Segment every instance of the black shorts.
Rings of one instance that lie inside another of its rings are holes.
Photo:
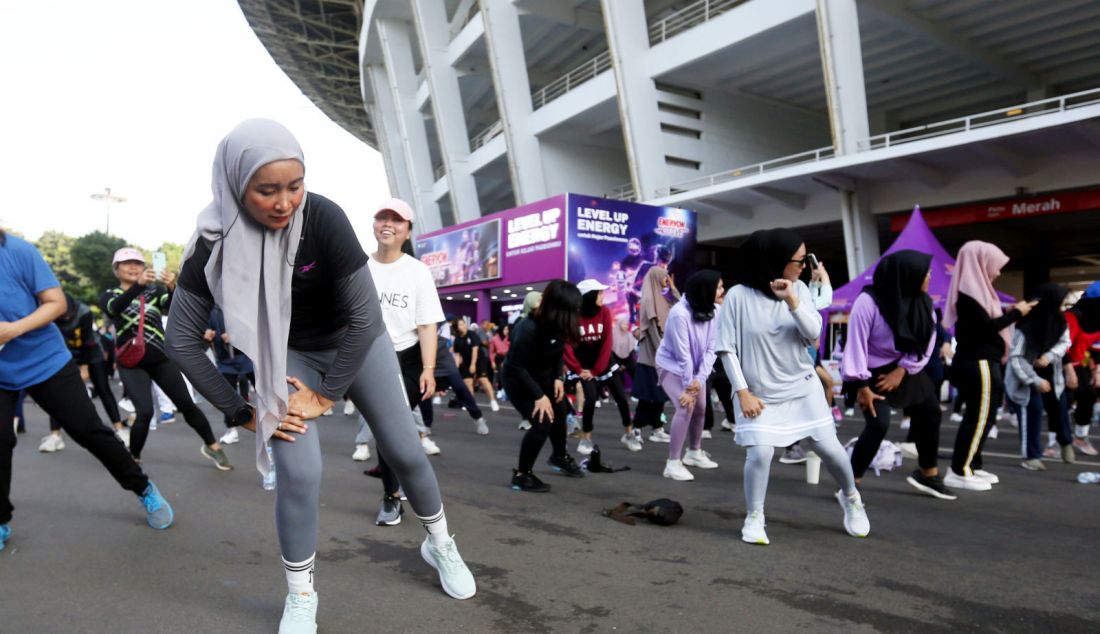
[[[493,373],[487,356],[482,349],[479,352],[475,370],[477,379],[486,378],[492,381]],[[464,361],[459,367],[459,372],[463,379],[472,379],[476,377],[469,372],[469,363]]]

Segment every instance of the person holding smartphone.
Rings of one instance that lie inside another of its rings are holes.
[[[157,383],[203,442],[200,448],[201,455],[212,461],[219,471],[233,470],[221,444],[215,438],[209,421],[191,398],[179,367],[165,354],[165,337],[162,317],[168,312],[175,289],[176,275],[166,270],[157,275],[152,268],[147,268],[143,254],[136,249],[125,247],[116,251],[112,259],[112,267],[120,285],[104,291],[100,299],[100,308],[112,321],[116,330],[116,348],[139,335],[139,325],[143,324],[145,353],[136,366],[129,368],[119,367],[119,375],[136,409],[136,418],[131,430],[130,450],[135,459],[140,460],[148,435],[153,414],[152,384]]]

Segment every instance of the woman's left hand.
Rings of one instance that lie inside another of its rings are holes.
[[[421,400],[428,400],[435,391],[434,369],[429,368],[424,368],[420,376],[419,385],[421,396]]]
[[[164,283],[169,291],[174,291],[176,279],[176,274],[167,270],[165,270],[160,273],[158,280]]]
[[[0,321],[0,345],[5,344],[21,335],[19,328],[14,322]]]
[[[1034,363],[1035,367],[1040,369],[1048,367],[1050,365],[1050,361],[1048,357],[1044,354],[1037,357]]]
[[[889,373],[880,377],[876,384],[876,391],[880,394],[891,392],[897,389],[900,385],[906,374],[906,369],[898,367],[893,370]]]
[[[290,395],[286,421],[292,417],[298,420],[307,420],[319,417],[333,405],[332,401],[318,394],[295,377],[287,376],[287,383],[294,387],[297,391]]]
[[[564,397],[565,393],[563,381],[559,380],[554,380],[554,402],[561,402]]]

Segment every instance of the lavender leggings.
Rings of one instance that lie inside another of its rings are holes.
[[[670,427],[669,460],[681,460],[686,442],[690,431],[689,448],[693,450],[700,449],[705,419],[707,391],[701,388],[692,408],[683,408],[679,403],[679,399],[683,391],[683,381],[680,376],[672,372],[658,368],[658,379],[661,386],[669,397],[675,407],[675,411]]]

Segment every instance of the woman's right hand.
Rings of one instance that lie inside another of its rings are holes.
[[[760,415],[765,408],[765,404],[758,398],[751,394],[748,389],[743,389],[737,393],[743,415],[749,418],[754,418]]]
[[[885,397],[875,393],[868,387],[859,388],[857,395],[857,402],[862,410],[869,413],[872,417],[876,417],[877,413],[875,407],[875,401],[885,399]]]
[[[1050,382],[1042,378],[1037,386],[1040,392],[1044,394],[1048,393],[1052,391],[1052,386]]]
[[[695,401],[695,397],[688,393],[684,391],[681,395],[678,400],[680,407],[685,409],[689,409],[693,406]]]
[[[1030,311],[1033,308],[1037,305],[1038,301],[1021,301],[1014,304],[1014,309],[1020,312],[1022,316],[1026,316]]]
[[[540,424],[553,422],[554,417],[552,405],[548,396],[543,396],[535,401],[532,416],[532,421]]]
[[[139,284],[143,286],[149,286],[156,282],[157,276],[155,270],[147,267],[142,273],[137,282]]]

